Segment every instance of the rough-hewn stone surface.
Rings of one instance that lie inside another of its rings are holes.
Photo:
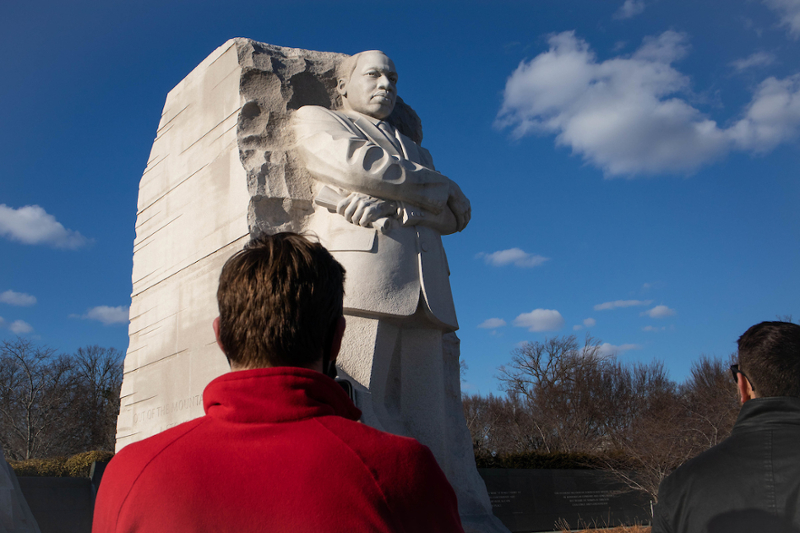
[[[129,347],[126,359],[117,442],[117,449],[202,414],[202,390],[210,380],[228,370],[227,362],[217,348],[210,325],[217,314],[216,300],[217,276],[226,259],[247,242],[251,233],[302,229],[304,218],[313,212],[311,180],[291,162],[291,134],[288,122],[291,111],[309,101],[330,107],[335,90],[332,72],[343,55],[271,46],[244,39],[232,39],[215,51],[168,94],[148,164],[141,180],[134,250],[133,285]]]

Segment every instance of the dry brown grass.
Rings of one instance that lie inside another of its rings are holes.
[[[633,526],[622,526],[606,529],[586,529],[578,530],[578,533],[650,533],[652,527],[635,525]],[[571,530],[561,529],[562,533],[567,533]]]

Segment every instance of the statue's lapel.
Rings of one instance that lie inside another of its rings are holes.
[[[391,140],[379,128],[366,118],[360,115],[352,114],[347,114],[354,122],[357,127],[362,130],[366,136],[380,146],[390,154],[400,158],[404,158],[403,154],[399,152],[397,148]]]
[[[407,159],[416,163],[421,163],[422,159],[420,155],[419,147],[416,143],[406,136],[402,134],[398,131],[398,138],[401,145],[404,151],[406,159]]]

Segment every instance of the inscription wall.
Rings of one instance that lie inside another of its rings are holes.
[[[648,524],[651,520],[649,499],[641,493],[629,491],[623,484],[607,472],[592,470],[538,470],[516,469],[478,469],[488,490],[494,514],[513,532],[555,531],[565,522],[574,529],[586,526],[610,526],[640,524]]]

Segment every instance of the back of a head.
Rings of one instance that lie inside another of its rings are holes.
[[[241,251],[230,258],[223,267],[217,295],[220,315],[220,339],[232,367],[253,368],[280,366],[308,367],[320,359],[329,348],[337,321],[342,315],[344,269],[323,246],[294,233],[281,233],[273,235],[266,235],[253,240]]]
[[[748,329],[738,340],[739,364],[753,385],[759,397],[778,397],[783,396],[800,397],[800,325],[787,322],[774,321],[757,324]]]

